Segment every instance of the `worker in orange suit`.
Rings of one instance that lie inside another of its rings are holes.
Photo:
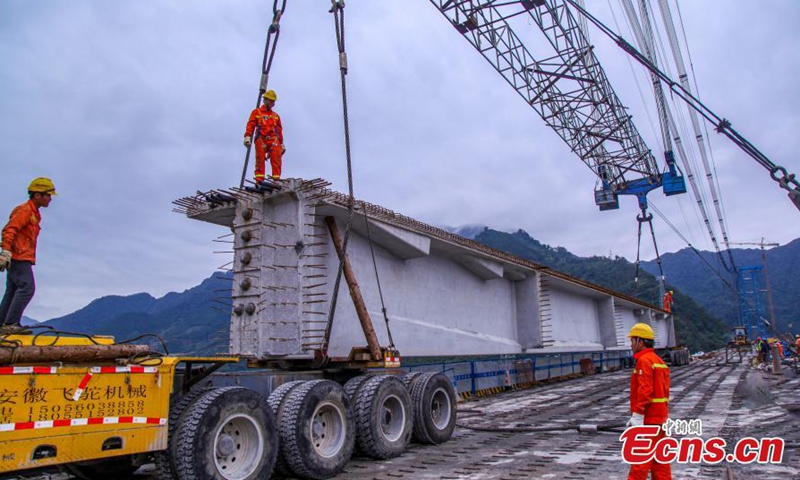
[[[275,90],[267,90],[263,95],[264,104],[251,112],[246,128],[243,145],[248,148],[255,142],[255,181],[257,185],[265,179],[265,166],[266,156],[269,156],[271,167],[271,178],[280,180],[282,165],[282,157],[286,150],[284,143],[282,126],[280,116],[273,110],[277,97]]]
[[[663,309],[666,311],[671,313],[674,301],[673,300],[673,293],[675,293],[671,290],[664,295],[663,304]]]
[[[5,293],[0,304],[0,325],[7,327],[20,327],[23,312],[35,293],[35,282],[32,268],[36,261],[36,250],[41,221],[40,208],[47,208],[56,192],[53,182],[47,178],[41,177],[33,180],[28,187],[29,200],[13,209],[7,224],[3,227],[0,255],[0,271],[8,270]]]
[[[661,425],[668,419],[669,390],[670,386],[669,369],[661,358],[654,352],[654,332],[648,324],[642,323],[636,323],[631,329],[628,335],[634,355],[635,365],[630,384],[630,404],[632,415],[626,426]],[[652,480],[671,480],[671,467],[669,463],[662,463],[653,460],[645,463],[631,465],[628,480],[646,480],[650,472]],[[665,433],[662,428],[657,435],[656,441],[664,437]]]

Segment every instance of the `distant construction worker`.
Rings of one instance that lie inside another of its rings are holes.
[[[654,351],[654,332],[648,324],[642,323],[637,323],[631,329],[628,335],[634,355],[635,364],[630,385],[630,402],[632,415],[627,426],[656,425],[662,425],[668,418],[668,403],[670,383],[669,370],[666,364]],[[652,460],[646,463],[631,465],[628,480],[646,480],[650,472],[652,480],[671,480],[671,468],[669,463],[662,463]],[[656,441],[664,437],[665,433],[662,428],[657,435]]]
[[[266,156],[269,155],[271,167],[271,177],[276,180],[281,178],[282,157],[286,150],[284,143],[282,126],[280,116],[273,110],[277,97],[275,91],[267,90],[263,95],[264,104],[251,112],[246,128],[243,145],[248,149],[255,140],[255,181],[257,185],[265,179],[265,164]]]
[[[2,230],[2,251],[0,251],[0,271],[8,269],[5,294],[0,305],[0,325],[19,328],[24,310],[34,295],[35,283],[32,266],[36,263],[35,255],[41,220],[40,208],[47,208],[51,201],[52,195],[56,195],[55,186],[49,178],[40,177],[33,180],[28,187],[29,201],[18,206],[12,211],[9,221]]]
[[[761,352],[761,359],[762,363],[770,362],[771,358],[771,350],[770,346],[769,339],[763,339],[760,346]]]
[[[674,301],[673,300],[673,296],[674,292],[671,290],[666,293],[665,293],[663,301],[663,310],[664,310],[671,313]]]
[[[796,335],[795,344],[795,354],[798,356],[800,356],[800,334],[798,334]]]

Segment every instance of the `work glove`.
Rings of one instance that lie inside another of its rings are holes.
[[[252,142],[252,140],[250,136],[245,136],[243,142],[244,147],[248,148],[251,146]]]
[[[644,425],[644,415],[636,413],[633,413],[626,425],[626,427],[636,426],[640,426]]]
[[[12,256],[11,252],[6,250],[2,250],[1,252],[0,250],[0,271],[4,271],[10,264]]]
[[[286,149],[285,145],[282,145],[282,155],[285,154],[286,150]]]

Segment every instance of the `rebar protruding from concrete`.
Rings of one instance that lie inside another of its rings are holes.
[[[363,331],[371,354],[375,361],[381,360],[382,357],[380,345],[364,301],[353,270],[348,257],[343,251],[343,244],[334,218],[329,216],[325,218],[338,257],[343,263],[343,272]]]

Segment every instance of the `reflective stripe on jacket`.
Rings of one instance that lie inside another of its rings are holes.
[[[12,259],[16,261],[29,261],[35,264],[36,246],[39,233],[41,229],[40,225],[41,217],[38,209],[31,199],[29,201],[18,206],[13,210],[9,218],[9,222],[5,226],[2,231],[2,249],[12,252]]]
[[[632,412],[644,415],[644,424],[662,424],[668,419],[669,387],[670,383],[669,376],[669,369],[660,357],[656,354],[652,348],[647,348],[633,355],[636,362],[634,371],[631,377],[631,387],[630,400]]]
[[[272,110],[267,110],[266,106],[263,105],[252,111],[246,126],[245,137],[252,137],[256,127],[258,127],[259,134],[258,138],[262,138],[267,143],[275,143],[282,146],[284,144],[283,139],[282,123],[278,114]]]

